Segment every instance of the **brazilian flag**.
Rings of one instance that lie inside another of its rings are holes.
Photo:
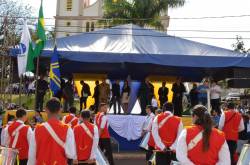
[[[42,3],[43,5],[43,1],[41,1],[41,3],[39,11],[39,15],[37,29],[37,35],[38,39],[36,40],[36,44],[34,50],[31,42],[29,45],[29,53],[27,59],[26,71],[31,71],[32,73],[35,69],[34,63],[34,59],[40,55],[44,47],[46,39],[44,24],[43,8]]]
[[[37,57],[40,55],[44,47],[46,39],[45,30],[44,16],[43,13],[43,0],[41,2],[41,3],[39,11],[39,15],[37,27],[37,35],[38,39],[36,40],[36,44],[34,52],[34,56]]]
[[[51,58],[50,68],[50,72],[49,76],[50,80],[50,89],[52,93],[52,96],[55,96],[61,88],[61,81],[60,76],[61,78],[60,71],[60,67],[58,57],[57,47],[55,45],[54,50],[54,52]]]

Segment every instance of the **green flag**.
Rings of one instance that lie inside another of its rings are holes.
[[[46,38],[44,26],[43,5],[42,7],[43,1],[41,1],[41,3],[39,11],[39,15],[37,29],[37,35],[38,39],[36,40],[36,44],[34,50],[31,41],[29,44],[29,48],[27,60],[26,71],[31,71],[32,73],[35,69],[34,63],[34,59],[40,55],[44,47]]]
[[[44,23],[43,8],[43,0],[41,2],[41,3],[39,11],[39,15],[37,28],[37,32],[38,40],[36,41],[36,45],[34,51],[34,58],[39,56],[41,53],[44,47],[46,39],[45,30]]]

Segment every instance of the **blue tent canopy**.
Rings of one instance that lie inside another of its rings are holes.
[[[139,26],[128,24],[111,28],[57,39],[56,41],[58,50],[62,64],[63,72],[71,73],[74,72],[99,72],[112,73],[112,75],[122,75],[133,74],[137,77],[152,74],[168,75],[188,77],[192,79],[197,78],[201,78],[207,75],[212,75],[212,76],[224,74],[234,68],[250,68],[250,58],[249,54],[242,54],[234,51],[200,43],[177,37],[168,35],[165,33],[139,27]],[[53,53],[54,41],[47,41],[45,48],[42,54],[43,57],[50,57]]]

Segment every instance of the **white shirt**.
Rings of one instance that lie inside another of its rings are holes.
[[[155,116],[154,113],[150,113],[150,115],[147,115],[147,117],[143,124],[143,126],[142,130],[148,132],[150,132],[152,129],[152,124]]]
[[[212,99],[219,99],[221,95],[222,90],[220,86],[218,85],[214,85],[216,86],[212,86],[210,89],[211,100]]]
[[[159,135],[158,117],[159,116],[156,116],[153,122],[152,130],[152,134],[155,142],[158,147],[163,151],[166,147],[162,141]],[[171,151],[172,150],[176,150],[177,140],[180,134],[183,129],[183,125],[182,122],[180,122],[178,127],[177,136],[174,143],[170,146]],[[163,112],[168,114],[170,115],[174,115],[172,113],[167,111],[168,112]]]
[[[183,165],[195,165],[188,157],[188,152],[186,140],[186,136],[187,132],[186,129],[182,131],[181,134],[178,139],[176,151],[176,156],[179,162]],[[228,146],[226,142],[227,141],[225,141],[220,150],[218,155],[219,159],[216,165],[230,165],[231,163],[230,158],[230,154]]]
[[[97,126],[94,126],[94,131],[93,142],[91,152],[90,159],[95,159],[96,158],[95,154],[96,155],[98,147],[99,139],[99,134]]]
[[[151,104],[152,106],[157,108],[158,107],[158,103],[156,99],[154,97],[151,101]]]
[[[2,129],[1,136],[1,145],[7,147],[8,147],[7,134],[8,136],[8,128],[10,125],[11,123],[12,125],[13,121],[9,121],[6,126],[6,127]]]
[[[100,129],[104,129],[106,124],[106,122],[108,127],[108,123],[107,116],[106,115],[103,115],[101,122]]]
[[[77,157],[76,154],[76,147],[74,135],[73,130],[69,127],[67,132],[65,146],[64,150],[65,148],[66,157],[69,159],[75,159]],[[31,137],[31,141],[29,150],[29,154],[28,159],[29,157],[28,164],[29,165],[35,165],[36,163],[36,151],[37,151],[36,147],[35,130],[34,131]],[[49,151],[49,145],[48,147],[48,153]]]
[[[10,147],[12,146],[9,146],[10,138],[8,131],[8,127],[5,132],[4,143],[5,145]],[[33,132],[31,128],[32,127],[29,127],[27,133],[27,139],[29,147],[30,148],[31,139]],[[25,125],[23,121],[22,120],[18,120],[15,122],[18,122],[22,124],[23,125]]]
[[[223,129],[225,122],[225,113],[222,113],[222,114],[220,118],[218,129],[220,130],[224,130]],[[245,129],[244,122],[243,118],[242,117],[239,125],[238,132],[240,132],[244,130]]]

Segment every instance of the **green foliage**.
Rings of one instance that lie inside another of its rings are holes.
[[[158,29],[162,29],[163,27],[160,18],[165,13],[167,12],[168,7],[173,8],[182,6],[185,4],[185,0],[104,0],[104,18],[109,19],[111,19],[106,23],[113,26],[121,24],[125,24],[130,23],[138,25],[142,27],[146,26],[150,26],[154,27]]]
[[[243,41],[242,37],[237,35],[236,38],[236,43],[232,44],[232,46],[235,52],[236,51],[237,51],[241,53],[250,53],[250,48],[247,50],[245,47],[244,41]]]

